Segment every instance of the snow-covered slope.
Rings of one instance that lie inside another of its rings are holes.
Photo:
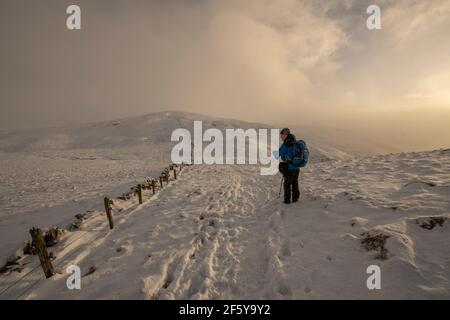
[[[177,179],[153,196],[149,190],[144,191],[144,204],[139,205],[136,198],[126,201],[115,199],[113,211],[116,227],[110,231],[102,206],[103,195],[119,195],[146,175],[155,176],[168,162],[139,160],[142,142],[138,142],[135,153],[129,152],[135,147],[119,146],[106,149],[115,157],[95,158],[109,154],[97,149],[74,149],[21,153],[2,152],[16,178],[33,181],[23,198],[27,200],[14,206],[12,199],[20,199],[18,191],[2,190],[2,205],[10,207],[9,215],[1,217],[2,252],[17,248],[19,242],[25,240],[31,221],[41,227],[52,227],[56,217],[61,217],[59,223],[67,223],[75,214],[89,212],[80,230],[66,232],[59,243],[50,249],[56,257],[54,264],[59,273],[45,280],[36,256],[27,256],[19,260],[17,265],[0,275],[0,299],[62,298],[67,299],[131,298],[142,299],[270,298],[279,299],[313,299],[450,298],[450,150],[319,161],[314,161],[301,172],[301,201],[286,207],[278,197],[281,176],[260,176],[258,166],[240,165],[198,165],[186,167]],[[80,266],[83,276],[80,290],[67,290],[65,268],[73,264]],[[381,269],[381,290],[367,290],[368,265],[378,265]],[[170,152],[169,144],[151,142],[148,154]],[[167,113],[147,117],[167,117],[166,121],[182,121],[190,115]],[[68,182],[76,196],[69,202],[72,193],[57,188]],[[139,122],[140,118],[120,121],[121,125]],[[5,170],[0,177],[15,180]],[[49,194],[58,194],[61,202],[55,206],[56,200]],[[75,168],[71,175],[65,175],[66,168]],[[16,137],[14,150],[23,143]],[[8,199],[3,196],[5,192],[16,192]],[[164,132],[165,125],[153,126]],[[334,153],[324,148],[329,153],[325,158],[330,158]],[[231,121],[216,126],[235,124]],[[45,206],[36,210],[36,203]]]
[[[163,112],[109,121],[98,122],[82,125],[74,125],[67,127],[61,127],[30,130],[19,132],[0,133],[0,151],[7,152],[20,152],[52,150],[97,149],[101,149],[159,144],[169,142],[172,131],[177,128],[183,128],[192,129],[194,120],[202,121],[205,129],[215,127],[220,129],[229,128],[259,128],[268,127],[261,124],[251,123],[235,120],[217,119],[199,114],[182,112]]]
[[[28,229],[33,226],[66,225],[72,218],[74,214],[94,208],[101,208],[101,199],[106,195],[119,195],[148,176],[159,175],[163,167],[170,163],[170,151],[174,144],[170,140],[172,131],[178,128],[184,128],[193,131],[193,120],[202,120],[204,129],[217,128],[223,131],[227,128],[269,128],[265,125],[229,119],[217,119],[198,114],[179,112],[163,112],[123,119],[79,125],[4,133],[0,133],[0,246],[0,264],[5,263],[8,258],[29,237]],[[338,151],[312,146],[312,162],[326,160],[344,155]]]
[[[429,298],[450,298],[450,150],[442,150],[433,152],[385,156],[314,164],[302,172],[301,202],[286,207],[278,198],[279,176],[260,176],[258,166],[193,166],[183,169],[179,178],[154,196],[148,190],[144,194],[145,204],[138,205],[137,200],[115,201],[114,212],[116,227],[110,231],[103,212],[92,212],[80,231],[68,232],[53,250],[56,256],[55,265],[61,273],[45,281],[39,267],[3,294],[0,298],[73,298],[202,299],[219,298],[330,299]],[[82,289],[70,291],[66,287],[65,268],[71,264],[78,264],[83,272]],[[3,274],[1,290],[39,264],[36,257],[27,257],[21,273]],[[381,290],[368,290],[366,269],[370,264],[381,267]]]
[[[193,121],[202,121],[203,129],[216,128],[221,130],[237,128],[248,129],[271,128],[270,125],[246,122],[232,119],[218,119],[199,114],[173,111],[145,115],[128,118],[81,125],[74,125],[67,127],[61,127],[29,130],[18,132],[8,132],[0,133],[0,152],[6,153],[11,152],[34,152],[57,151],[94,150],[108,159],[107,150],[121,148],[134,148],[134,153],[139,153],[139,149],[150,148],[154,145],[169,144],[172,131],[178,128],[185,128],[191,131],[193,137]],[[320,161],[339,158],[348,158],[349,154],[320,143],[312,143],[310,147],[313,161]],[[141,150],[141,156],[147,156],[146,150]]]

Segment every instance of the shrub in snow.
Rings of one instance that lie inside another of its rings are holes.
[[[375,259],[384,260],[388,259],[387,258],[388,251],[385,247],[387,239],[391,236],[380,233],[373,233],[367,232],[360,234],[365,237],[361,240],[361,245],[368,251],[378,251],[378,253],[375,257]]]
[[[419,226],[425,229],[430,230],[434,229],[434,227],[438,225],[441,227],[443,227],[444,222],[448,219],[445,217],[428,217],[426,218],[422,218],[416,219],[416,224],[417,224],[421,225]]]

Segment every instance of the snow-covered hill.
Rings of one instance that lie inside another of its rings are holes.
[[[342,154],[320,146],[312,146],[318,154],[322,148],[327,159],[336,155],[336,160],[314,161],[301,172],[301,201],[286,207],[278,197],[281,176],[260,176],[258,166],[240,165],[198,165],[186,167],[178,178],[156,194],[144,190],[144,204],[139,205],[136,198],[126,201],[115,199],[113,211],[116,227],[110,231],[102,206],[103,195],[119,195],[147,175],[156,176],[167,163],[161,157],[171,149],[157,135],[170,137],[167,123],[175,125],[185,120],[187,128],[197,115],[164,113],[126,120],[112,126],[95,124],[106,131],[122,126],[120,137],[127,137],[116,147],[114,138],[109,141],[109,148],[101,150],[80,134],[69,135],[73,144],[59,144],[59,150],[48,148],[37,152],[27,143],[18,136],[9,136],[14,142],[0,155],[10,168],[2,171],[2,205],[9,214],[1,216],[1,249],[4,256],[27,237],[27,230],[34,224],[43,227],[70,221],[75,214],[89,212],[80,230],[66,231],[59,244],[50,249],[56,257],[54,264],[59,273],[49,279],[44,279],[36,256],[27,256],[19,260],[17,265],[0,275],[0,299],[33,298],[97,299],[102,298],[171,299],[241,298],[308,299],[450,298],[450,150],[386,155],[361,158],[339,158]],[[73,263],[79,265],[82,271],[82,290],[67,290],[65,268]],[[381,269],[381,290],[367,290],[368,265],[378,265]],[[147,131],[136,123],[154,123],[149,127],[159,131],[145,140],[134,139]],[[234,125],[245,128],[245,123],[211,119],[211,126],[226,127]],[[25,193],[7,188],[19,180]],[[148,143],[148,160],[142,160],[142,145]],[[134,127],[133,134],[127,135],[126,127]],[[157,153],[160,161],[153,161],[151,156]]]
[[[81,125],[74,125],[67,127],[61,127],[29,130],[17,132],[8,132],[0,133],[0,152],[38,152],[53,151],[96,150],[101,153],[105,153],[105,150],[121,148],[132,148],[136,150],[148,148],[154,145],[170,144],[170,138],[173,131],[178,128],[187,128],[193,136],[193,121],[202,121],[203,129],[216,128],[220,130],[238,128],[247,129],[272,128],[266,124],[252,123],[231,119],[218,119],[199,114],[173,111],[145,115],[128,118]],[[322,143],[314,143],[310,146],[313,161],[321,161],[331,159],[350,157],[346,153]],[[143,156],[147,156],[146,150],[141,150]]]
[[[224,132],[226,128],[266,128],[270,126],[229,119],[217,119],[199,114],[180,112],[162,112],[123,119],[62,127],[29,130],[14,132],[4,132],[0,134],[0,227],[0,263],[3,264],[12,253],[29,237],[28,230],[31,226],[64,225],[70,221],[75,213],[101,207],[101,200],[104,195],[119,195],[148,176],[159,175],[163,167],[170,163],[170,151],[174,144],[169,140],[174,129],[183,128],[193,131],[193,120],[202,120],[204,130],[216,127]],[[337,150],[321,146],[310,145],[313,162],[350,156]]]
[[[215,127],[220,129],[229,128],[268,128],[265,125],[234,120],[222,119],[217,119],[199,114],[182,112],[163,112],[127,118],[66,127],[61,127],[29,130],[18,132],[12,132],[0,134],[0,151],[7,152],[21,152],[53,150],[98,149],[102,149],[159,144],[170,142],[171,132],[177,128],[186,128],[192,130],[194,120],[202,121],[205,129]]]

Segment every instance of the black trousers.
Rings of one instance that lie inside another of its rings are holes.
[[[284,202],[290,202],[291,200],[291,195],[292,197],[292,201],[296,201],[299,199],[300,195],[298,177],[299,179],[299,175],[300,169],[293,171],[288,171],[284,176]]]

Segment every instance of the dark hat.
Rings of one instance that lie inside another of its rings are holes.
[[[280,133],[281,134],[290,134],[290,129],[289,128],[285,128],[281,130]]]

